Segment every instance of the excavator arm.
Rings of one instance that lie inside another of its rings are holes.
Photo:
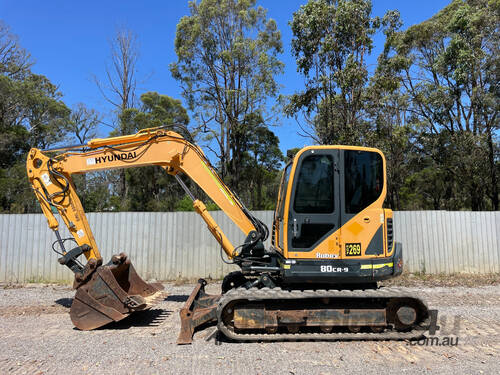
[[[207,210],[205,204],[191,193],[180,177],[184,173],[199,186],[227,215],[241,230],[246,235],[252,234],[260,239],[267,235],[265,226],[251,215],[235,194],[229,189],[218,175],[200,148],[177,133],[160,128],[143,129],[138,134],[101,139],[94,139],[81,146],[79,151],[60,149],[52,151],[66,151],[52,157],[50,153],[35,148],[30,151],[27,163],[28,177],[48,221],[49,227],[57,233],[58,241],[62,244],[58,229],[59,224],[52,211],[57,210],[78,245],[82,248],[87,259],[100,259],[100,254],[72,179],[72,175],[112,169],[157,165],[165,169],[167,173],[174,175],[186,192],[193,200],[193,207],[206,223],[209,229],[230,259],[237,255],[237,251]],[[63,248],[63,255],[67,251]]]
[[[93,139],[84,145],[70,146],[49,150],[30,149],[27,161],[28,178],[50,227],[55,233],[57,238],[52,247],[60,254],[59,263],[68,266],[75,274],[74,287],[77,291],[70,313],[72,320],[76,327],[86,330],[96,328],[113,321],[121,320],[132,312],[150,307],[162,297],[161,284],[149,284],[140,278],[125,254],[114,255],[109,263],[103,265],[101,256],[73,182],[72,175],[105,170],[158,165],[175,177],[187,194],[192,198],[195,211],[201,216],[229,259],[242,262],[241,253],[250,254],[253,249],[263,249],[262,243],[268,236],[268,228],[251,214],[217,174],[200,148],[177,133],[163,128],[142,129],[138,134],[101,139]],[[180,177],[184,174],[195,182],[227,215],[248,237],[243,245],[234,247],[207,210],[205,204],[194,196]],[[56,211],[60,216],[73,237],[61,238]],[[66,241],[73,241],[78,245],[72,249],[66,249]],[[87,264],[81,264],[77,257],[83,254],[87,259]]]

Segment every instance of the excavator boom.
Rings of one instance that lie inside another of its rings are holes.
[[[69,267],[75,274],[74,287],[77,291],[70,314],[75,326],[84,330],[97,328],[110,322],[123,319],[131,312],[150,307],[164,295],[160,284],[148,284],[141,279],[125,254],[113,256],[112,261],[104,265],[97,245],[72,179],[72,175],[104,170],[157,165],[176,178],[193,200],[193,206],[207,224],[208,228],[231,260],[237,251],[208,212],[203,202],[195,198],[179,176],[185,174],[201,187],[245,234],[255,233],[257,229],[263,230],[263,225],[250,215],[238,199],[219,177],[199,147],[189,142],[178,133],[161,128],[143,129],[134,135],[92,140],[85,145],[46,151],[35,149],[30,150],[27,161],[28,177],[50,228],[55,231],[60,254],[59,262]],[[69,239],[78,246],[70,250],[65,248],[68,239],[62,239],[59,230],[59,223],[53,211],[57,211],[73,237]],[[77,259],[82,253],[88,261],[84,266]],[[56,151],[63,152],[53,155]]]

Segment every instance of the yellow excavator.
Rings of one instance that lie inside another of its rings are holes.
[[[419,337],[432,319],[424,302],[414,295],[406,295],[397,289],[377,287],[377,282],[401,274],[403,267],[401,244],[394,241],[392,211],[383,207],[387,182],[385,157],[379,149],[353,146],[311,146],[301,149],[284,168],[272,227],[271,244],[267,249],[264,244],[270,233],[266,225],[254,216],[218,175],[201,148],[170,128],[161,127],[141,130],[133,135],[91,140],[86,144],[48,150],[30,149],[27,160],[28,177],[50,227],[57,236],[52,248],[60,253],[59,263],[68,267],[75,273],[74,287],[76,292],[70,311],[71,320],[78,329],[91,330],[126,317],[132,312],[149,308],[166,296],[160,283],[148,283],[141,279],[125,254],[114,255],[109,263],[104,264],[72,181],[72,175],[104,170],[155,165],[164,168],[167,173],[174,176],[193,202],[194,209],[205,222],[231,263],[240,267],[240,271],[232,272],[223,279],[221,295],[209,295],[205,291],[206,280],[200,279],[181,311],[181,327],[178,344],[189,344],[197,327],[212,323],[228,338],[239,341],[328,339],[401,339]],[[244,243],[234,246],[212,217],[201,200],[197,199],[182,179],[183,174],[195,182],[241,230],[246,236]],[[59,214],[71,234],[71,238],[61,238],[55,212]],[[88,261],[83,265],[78,258],[83,254]],[[70,241],[76,245],[70,249],[65,248]]]

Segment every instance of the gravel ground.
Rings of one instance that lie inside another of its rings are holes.
[[[459,340],[457,346],[423,346],[423,341],[412,344],[404,341],[329,342],[223,343],[217,346],[214,340],[206,341],[216,328],[210,327],[196,333],[193,345],[179,346],[175,344],[180,325],[178,313],[194,285],[164,284],[169,296],[153,310],[137,313],[123,321],[99,330],[84,332],[73,328],[68,313],[74,292],[68,287],[31,285],[20,288],[0,287],[0,374],[50,374],[54,373],[89,374],[235,374],[331,374],[335,373],[392,374],[400,373],[481,374],[500,373],[500,289],[497,285],[473,287],[404,287],[408,292],[417,291],[425,296],[428,307],[438,309],[441,328],[438,334],[441,344],[446,337]],[[213,283],[206,288],[209,293],[218,293],[221,284]]]

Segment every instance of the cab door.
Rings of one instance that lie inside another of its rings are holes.
[[[289,206],[287,230],[287,248],[289,257],[311,257],[310,253],[315,247],[339,228],[340,218],[339,179],[338,167],[339,159],[339,151],[335,149],[322,148],[320,149],[307,149],[299,157],[293,178],[293,182]],[[331,248],[332,254],[338,249]]]
[[[385,255],[384,226],[384,217],[383,202],[385,198],[385,164],[382,154],[373,150],[359,149],[346,149],[341,151],[340,158],[341,169],[340,174],[341,205],[340,210],[340,224],[341,228],[340,235],[342,249],[341,258],[362,258],[381,257]]]

